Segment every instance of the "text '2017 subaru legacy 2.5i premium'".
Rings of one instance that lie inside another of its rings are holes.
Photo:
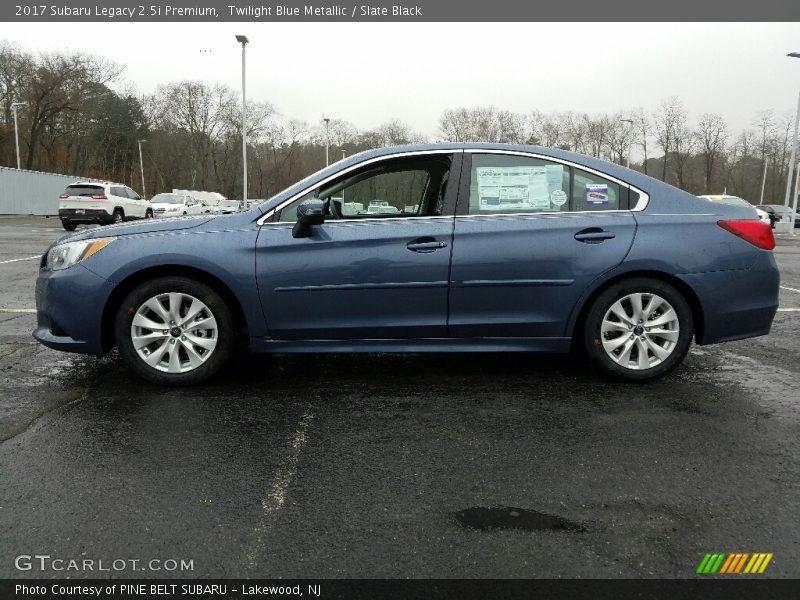
[[[355,155],[312,175],[269,200],[241,213],[132,224],[84,232],[56,242],[43,256],[36,290],[38,321],[34,336],[45,345],[62,350],[101,355],[116,345],[130,368],[142,377],[163,384],[199,383],[219,370],[239,339],[256,352],[566,352],[582,346],[597,365],[616,378],[644,381],[664,375],[681,362],[692,343],[709,344],[768,334],[778,303],[779,276],[771,249],[775,246],[771,229],[746,208],[708,202],[620,165],[560,150],[516,145],[444,144],[379,149]],[[368,206],[390,207],[394,210],[368,211]]]

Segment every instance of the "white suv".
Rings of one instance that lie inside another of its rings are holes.
[[[149,202],[143,199],[133,190],[125,185],[109,182],[77,182],[68,186],[59,197],[59,216],[65,230],[72,231],[81,223],[97,223],[101,224],[120,223],[127,220],[153,217],[153,210]]]

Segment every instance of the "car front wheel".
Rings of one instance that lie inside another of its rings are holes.
[[[62,223],[62,227],[67,231],[73,231],[77,228],[77,224],[68,220],[64,219],[60,222]]]
[[[123,301],[117,313],[115,323],[115,339],[121,355],[131,369],[146,380],[163,385],[191,385],[204,381],[219,371],[229,357],[234,343],[235,331],[231,312],[217,292],[203,283],[183,277],[163,277],[143,284],[134,289]]]
[[[586,319],[584,331],[586,349],[593,361],[614,378],[633,381],[649,381],[665,375],[682,362],[690,346],[694,331],[691,309],[683,296],[672,286],[660,280],[647,278],[634,278],[613,285],[598,296],[591,306]]]

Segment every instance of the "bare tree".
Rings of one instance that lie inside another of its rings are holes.
[[[686,113],[681,102],[678,97],[673,97],[662,102],[658,110],[654,115],[655,131],[657,144],[664,153],[661,177],[662,181],[667,181],[667,171],[669,155],[673,148],[676,132],[676,128],[681,121],[685,121],[686,117]]]
[[[695,135],[704,164],[703,183],[704,190],[710,191],[714,170],[721,159],[728,135],[727,123],[723,117],[716,113],[704,113],[700,117]]]

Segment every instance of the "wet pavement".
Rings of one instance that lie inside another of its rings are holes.
[[[114,353],[100,360],[42,349],[29,336],[35,320],[31,310],[38,260],[5,261],[37,255],[62,233],[56,220],[0,218],[0,493],[0,577],[100,576],[389,577],[691,577],[706,552],[774,552],[766,577],[800,577],[800,409],[800,311],[780,311],[769,337],[714,346],[694,347],[683,366],[666,379],[644,386],[608,382],[582,360],[568,356],[513,355],[241,356],[216,380],[197,388],[167,389],[143,383],[126,370]],[[14,557],[36,553],[67,560],[126,561],[120,571],[17,570]],[[785,288],[800,290],[800,242],[786,239],[775,250]],[[781,307],[800,310],[800,292],[781,290]],[[192,562],[192,570],[156,570],[170,560]]]

